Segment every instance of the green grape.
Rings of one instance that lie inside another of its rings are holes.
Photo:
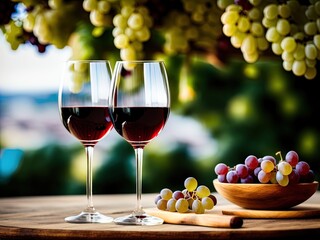
[[[304,31],[307,35],[314,36],[316,33],[317,35],[317,29],[318,31],[317,25],[315,21],[310,21],[312,22],[307,22],[304,26]]]
[[[188,211],[189,207],[189,204],[187,200],[183,198],[181,198],[177,200],[176,203],[175,208],[176,206],[176,211],[180,213],[184,213]]]
[[[290,29],[291,30],[289,21],[285,19],[279,19],[276,26],[277,31],[282,35],[285,36],[290,33]]]
[[[309,79],[313,79],[315,78],[317,73],[317,69],[314,67],[307,67],[306,71],[304,75],[305,78],[311,80]]]
[[[282,173],[279,171],[277,171],[276,175],[276,179],[279,185],[283,186],[287,186],[289,183],[289,179],[287,175],[280,174]]]
[[[101,0],[98,2],[97,9],[98,11],[104,14],[110,13],[109,12],[111,8],[111,7],[110,3],[106,0]]]
[[[142,15],[139,13],[132,13],[128,19],[128,22],[127,23],[129,27],[135,30],[141,29],[144,24],[144,20]]]
[[[217,0],[217,5],[220,9],[224,10],[225,9],[230,5],[234,3],[234,0]]]
[[[262,25],[267,28],[276,27],[278,20],[277,18],[273,19],[269,19],[265,17],[262,19]]]
[[[313,43],[308,43],[305,47],[305,54],[306,58],[313,60],[315,60],[317,58],[318,52],[317,48],[316,47]]]
[[[294,60],[294,58],[293,53],[285,51],[283,51],[281,56],[283,61],[289,61],[289,62]]]
[[[137,40],[141,42],[144,42],[149,40],[151,35],[149,30],[148,28],[144,26],[145,27],[143,27],[137,31],[136,31],[135,35]]]
[[[260,4],[262,0],[249,0],[249,1],[253,6],[257,6],[260,5]]]
[[[172,190],[168,189],[169,188],[165,188],[161,190],[160,193],[161,198],[168,201],[169,200],[172,198]]]
[[[278,6],[275,4],[271,4],[267,6],[266,6],[263,11],[264,13],[264,15],[266,18],[271,20],[277,18],[278,14]]]
[[[298,43],[296,48],[294,52],[293,53],[294,58],[297,60],[304,60],[305,58],[305,46],[303,44],[299,43]]]
[[[257,22],[253,22],[251,25],[251,26],[250,30],[252,34],[256,37],[262,37],[266,34],[265,33],[264,29],[261,23]]]
[[[192,211],[196,213],[197,214],[202,214],[206,211],[205,210],[203,206],[201,201],[197,199],[193,201],[192,206]]]
[[[97,0],[84,0],[83,3],[83,9],[88,12],[90,12],[94,10],[95,8],[96,10],[97,4]]]
[[[320,49],[320,34],[316,34],[315,36],[314,34],[313,41],[314,45],[316,46],[319,51]]]
[[[257,50],[257,42],[255,38],[254,39],[253,35],[249,34],[243,39],[241,47],[242,52],[245,52],[247,54],[252,54],[256,52]]]
[[[276,28],[277,27],[271,27],[267,30],[266,35],[267,36],[265,36],[268,41],[273,43],[275,42],[279,42],[281,39],[281,37],[279,33]]]
[[[281,48],[285,51],[290,53],[294,51],[295,51],[295,50],[297,46],[296,40],[292,37],[288,36],[290,37],[285,37],[281,42]]]
[[[116,27],[112,30],[112,34],[114,38],[115,37],[119,35],[124,33],[123,29],[119,28],[120,27]]]
[[[318,16],[317,15],[316,10],[314,5],[309,5],[306,11],[305,12],[306,17],[310,20],[316,20]]]
[[[93,25],[98,27],[105,26],[109,24],[109,17],[98,10],[94,10],[90,12],[90,20]]]
[[[198,184],[197,180],[193,177],[187,177],[189,178],[185,179],[184,183],[184,187],[190,192],[192,192],[197,188]]]
[[[114,45],[119,49],[125,48],[128,47],[129,43],[129,39],[127,35],[123,34],[121,34],[117,35],[114,39]]]
[[[283,65],[282,63],[284,69],[287,71],[291,71],[292,69],[293,61],[283,61]]]
[[[48,4],[50,8],[55,9],[57,9],[63,6],[63,0],[48,0]]]
[[[274,170],[274,166],[275,167],[273,162],[269,160],[263,160],[261,163],[261,168],[264,172],[269,173]]]
[[[292,69],[293,73],[297,76],[303,76],[306,72],[307,69],[306,64],[304,60],[296,60],[293,62]]]
[[[121,29],[125,29],[127,26],[127,18],[126,18],[122,15],[120,14],[118,14],[114,16],[113,20],[113,24],[115,27],[119,27]]]
[[[200,198],[208,197],[210,195],[210,191],[208,187],[204,185],[201,185],[197,187],[196,191],[196,195]]]
[[[253,21],[261,21],[262,19],[262,14],[260,10],[261,9],[259,9],[255,7],[251,9],[248,12],[248,18]]]
[[[129,46],[120,50],[120,55],[121,59],[126,60],[135,60],[136,58],[136,53],[135,49],[131,46]]]
[[[229,37],[230,37],[235,34],[235,33],[237,30],[237,26],[234,24],[225,24],[224,26],[223,24],[223,29],[222,29],[224,34]]]
[[[237,22],[237,25],[238,29],[240,32],[244,32],[244,33],[248,31],[250,28],[251,24],[248,18],[244,16],[240,16]]]
[[[236,24],[240,16],[238,12],[236,11],[226,11],[228,12],[224,12],[221,16],[221,22],[224,24]]]
[[[207,197],[203,197],[205,198],[202,198],[201,202],[204,209],[210,210],[211,209],[214,207],[214,203],[212,199],[213,198]]]
[[[240,48],[244,39],[246,36],[246,34],[242,32],[238,31],[235,32],[235,33],[230,39],[231,44],[236,48]]]
[[[305,59],[307,67],[311,67],[312,68],[316,66],[317,60],[315,59],[311,59],[307,58]]]
[[[24,17],[23,23],[23,27],[26,31],[31,32],[32,32],[35,24],[35,16],[33,14],[29,13],[29,15],[28,13],[25,19]]]
[[[318,1],[317,0],[314,4],[314,7],[317,15],[320,16],[320,2]]]
[[[269,42],[263,37],[258,37],[257,39],[256,37],[257,45],[258,50],[263,51],[267,50],[269,47]]]
[[[273,53],[275,53],[277,55],[281,55],[283,52],[283,50],[281,46],[280,42],[276,42],[271,44],[273,45],[271,46]]]
[[[167,205],[167,210],[171,212],[176,212],[176,204],[177,200],[172,198],[168,200]]]
[[[271,174],[270,177],[270,183],[275,184],[277,183],[276,176],[276,171],[273,171],[269,174]]]
[[[283,175],[289,175],[292,171],[292,167],[288,162],[282,161],[278,164],[278,171]]]
[[[291,13],[291,11],[289,6],[285,4],[282,4],[278,6],[278,12],[279,16],[286,19],[290,17]]]
[[[157,204],[156,204],[158,209],[161,210],[166,210],[167,208],[167,203],[168,201],[163,199],[159,199],[161,200],[158,200]]]
[[[73,70],[76,72],[81,72],[83,73],[87,71],[88,69],[88,64],[84,62],[77,62],[73,64]]]

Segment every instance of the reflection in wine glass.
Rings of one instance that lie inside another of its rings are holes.
[[[164,127],[169,116],[170,108],[170,95],[167,75],[164,63],[161,61],[117,61],[112,79],[110,99],[110,112],[113,124],[116,130],[133,148],[135,152],[136,164],[136,208],[129,216],[119,217],[113,221],[118,224],[137,225],[155,225],[164,223],[162,219],[148,215],[143,210],[141,204],[142,182],[142,173],[143,151],[144,147],[161,132]]]
[[[113,218],[104,215],[96,211],[93,205],[92,192],[92,166],[94,147],[100,140],[110,132],[113,126],[109,115],[108,102],[108,98],[111,80],[111,68],[108,61],[100,60],[81,60],[77,61],[67,61],[59,91],[59,109],[62,122],[66,129],[82,143],[86,151],[87,163],[86,191],[87,201],[87,207],[78,215],[65,218],[65,221],[75,223],[103,223],[112,222]]]

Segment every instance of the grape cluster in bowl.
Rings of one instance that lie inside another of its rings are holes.
[[[277,183],[282,186],[287,186],[288,184],[311,183],[315,180],[315,176],[308,163],[304,161],[300,161],[298,153],[292,150],[286,153],[285,159],[282,158],[281,151],[275,154],[280,156],[280,160],[278,163],[274,156],[266,156],[259,158],[253,155],[249,155],[245,160],[244,163],[240,163],[231,168],[224,163],[220,163],[216,165],[214,170],[217,175],[218,181],[224,183]]]
[[[170,188],[163,188],[160,192],[155,199],[155,203],[158,209],[166,211],[184,213],[189,212],[193,212],[199,214],[205,213],[205,210],[209,210],[213,208],[217,204],[217,200],[215,196],[211,194],[210,190],[207,186],[203,185],[198,185],[197,180],[193,177],[188,177],[184,182],[185,189],[181,191],[177,190],[173,192]]]

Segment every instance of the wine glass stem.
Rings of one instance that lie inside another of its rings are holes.
[[[135,151],[136,165],[136,209],[133,213],[137,216],[142,215],[144,214],[144,210],[143,212],[141,204],[142,186],[142,174],[143,156],[143,148],[135,148],[134,151]]]
[[[90,146],[85,146],[86,155],[87,159],[87,167],[86,184],[86,188],[87,204],[87,208],[84,210],[87,212],[95,212],[95,210],[93,206],[92,191],[92,164],[94,147]]]

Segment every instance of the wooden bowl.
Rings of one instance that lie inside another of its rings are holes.
[[[243,208],[249,209],[264,210],[274,210],[287,209],[293,207],[302,203],[308,199],[317,191],[319,184],[318,182],[308,183],[301,183],[284,187],[277,184],[261,184],[257,183],[247,184],[235,183],[237,184],[227,183],[221,183],[216,179],[212,182],[217,192],[223,197],[229,201]]]

